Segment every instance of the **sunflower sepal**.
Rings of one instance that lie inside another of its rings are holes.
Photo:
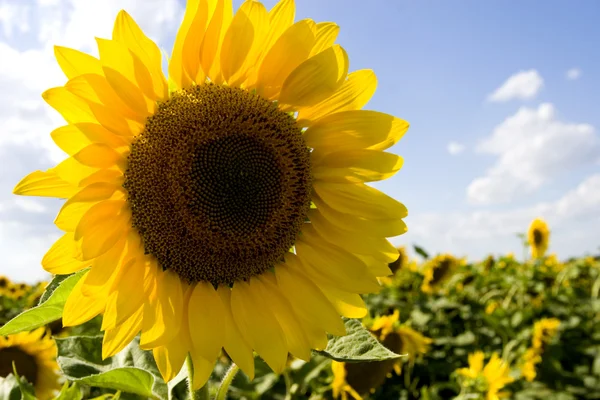
[[[56,278],[48,285],[47,293],[51,290],[50,295],[46,297],[45,293],[40,300],[40,304],[19,314],[0,328],[0,336],[12,335],[20,332],[29,331],[55,321],[62,317],[63,309],[69,295],[77,283],[87,271],[86,269],[74,274],[63,280]],[[52,283],[56,280],[61,280],[57,285]]]
[[[186,378],[186,374],[179,374],[168,386],[161,376],[151,352],[143,351],[139,346],[139,338],[135,339],[122,350],[112,357],[102,360],[102,348],[103,336],[74,336],[56,339],[58,351],[57,361],[63,375],[70,381],[91,386],[137,394],[146,398],[165,400],[170,399],[169,392],[179,383]]]
[[[330,337],[326,349],[313,351],[318,354],[339,362],[364,362],[392,360],[404,357],[391,351],[382,345],[365,327],[359,320],[355,319],[343,318],[347,333],[345,336],[338,336]]]

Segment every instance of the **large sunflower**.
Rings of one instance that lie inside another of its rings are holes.
[[[58,366],[55,360],[57,351],[55,343],[46,332],[45,328],[40,328],[30,332],[24,332],[5,337],[0,335],[0,377],[6,377],[13,372],[13,362],[19,375],[26,378],[29,382],[33,384],[36,392],[36,398],[43,399],[47,399],[51,398],[54,391],[60,388],[57,372]]]
[[[542,258],[546,252],[549,245],[549,241],[550,231],[545,221],[539,218],[535,218],[532,222],[529,228],[528,233],[528,242],[531,247],[532,257],[535,258]]]
[[[340,336],[346,332],[340,316],[363,317],[367,311],[359,294],[378,291],[377,277],[391,274],[386,265],[396,259],[398,252],[385,238],[405,233],[406,207],[365,183],[391,177],[402,167],[401,157],[383,151],[396,143],[408,129],[407,122],[379,112],[360,110],[375,92],[376,78],[370,69],[348,73],[348,56],[341,46],[334,44],[339,28],[335,23],[304,20],[294,23],[294,0],[281,0],[270,12],[258,1],[246,1],[234,15],[230,0],[189,0],[169,63],[169,84],[162,72],[161,52],[124,10],[116,18],[112,39],[98,39],[99,59],[72,49],[56,47],[56,57],[69,82],[45,92],[42,97],[64,117],[69,124],[52,132],[53,141],[70,156],[51,170],[33,172],[15,187],[16,194],[68,198],[54,222],[65,233],[42,259],[43,268],[54,274],[67,274],[91,266],[69,296],[63,315],[64,326],[78,325],[103,312],[104,358],[119,352],[140,331],[142,348],[152,349],[161,372],[167,381],[177,374],[188,352],[193,360],[195,389],[205,382],[222,347],[250,378],[254,374],[253,349],[278,373],[285,367],[288,354],[308,360],[311,348],[324,348],[328,332]]]

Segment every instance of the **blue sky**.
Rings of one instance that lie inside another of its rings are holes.
[[[600,232],[600,115],[597,111],[600,100],[600,27],[597,23],[600,5],[596,0],[527,2],[506,1],[296,0],[296,19],[311,18],[317,21],[333,21],[342,26],[338,41],[349,53],[352,70],[370,68],[377,72],[379,88],[367,107],[400,117],[412,123],[407,135],[391,150],[405,157],[404,167],[394,178],[376,185],[409,207],[409,233],[392,240],[398,244],[420,243],[432,252],[448,252],[480,259],[488,253],[522,252],[513,233],[525,231],[530,220],[539,215],[548,220],[553,231],[551,250],[563,257],[598,251]],[[7,256],[6,272],[22,279],[39,279],[39,261],[58,233],[51,225],[59,203],[53,200],[16,198],[10,194],[13,185],[29,170],[47,168],[63,157],[50,141],[49,132],[61,124],[59,117],[41,102],[41,91],[65,82],[53,59],[52,44],[59,44],[94,53],[94,36],[109,37],[116,12],[124,7],[162,47],[169,50],[183,11],[182,0],[0,0],[0,154],[5,165],[0,173],[0,251]],[[453,142],[457,154],[449,154],[448,145]],[[268,0],[263,3],[270,9],[276,1]],[[566,71],[579,70],[569,79]]]

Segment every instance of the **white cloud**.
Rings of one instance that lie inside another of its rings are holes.
[[[0,3],[0,27],[4,35],[9,38],[13,36],[13,33],[24,33],[30,30],[30,27],[28,15],[30,11],[30,7],[28,6],[16,3],[10,3],[5,1]]]
[[[590,176],[573,189],[554,201],[540,203],[533,206],[503,211],[472,211],[448,213],[427,213],[411,216],[407,220],[409,230],[407,234],[397,238],[396,242],[413,243],[420,244],[431,252],[442,252],[447,251],[461,255],[467,255],[471,258],[482,258],[490,252],[515,252],[516,256],[521,256],[522,247],[516,234],[525,232],[533,218],[540,217],[547,221],[552,231],[550,250],[557,252],[560,257],[580,256],[587,252],[597,253],[600,245],[600,173]]]
[[[542,87],[544,82],[537,70],[532,69],[527,71],[521,71],[511,76],[498,88],[488,96],[488,101],[493,102],[504,102],[515,99],[533,99]]]
[[[568,80],[576,80],[580,77],[582,73],[580,69],[576,68],[571,68],[566,72],[566,76]]]
[[[457,142],[451,141],[447,146],[447,150],[449,154],[453,155],[457,155],[461,153],[465,150],[465,145],[462,144]]]
[[[510,201],[519,194],[525,194],[533,192],[560,174],[579,167],[597,162],[600,157],[600,140],[593,126],[583,123],[569,123],[558,120],[553,104],[545,103],[536,108],[523,107],[495,128],[492,134],[477,146],[476,152],[497,155],[497,161],[484,176],[474,179],[467,189],[468,200],[475,204],[490,204]]]

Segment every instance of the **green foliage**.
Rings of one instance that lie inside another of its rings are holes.
[[[61,281],[58,286],[50,284],[52,292],[45,301],[34,307],[23,312],[5,324],[0,329],[0,335],[9,335],[25,331],[29,331],[57,320],[61,318],[63,309],[69,294],[75,285],[86,271],[83,270]]]
[[[390,360],[402,357],[389,350],[385,347],[363,326],[359,320],[353,319],[345,319],[345,323],[347,334],[341,337],[331,337],[326,348],[321,351],[316,351],[317,353],[334,360],[342,362],[364,362]]]
[[[136,339],[115,356],[102,360],[102,337],[71,336],[71,337],[56,340],[58,348],[58,363],[65,377],[71,381],[91,386],[132,393],[147,398],[168,399],[169,388],[160,375],[151,353],[140,349],[138,339]]]

